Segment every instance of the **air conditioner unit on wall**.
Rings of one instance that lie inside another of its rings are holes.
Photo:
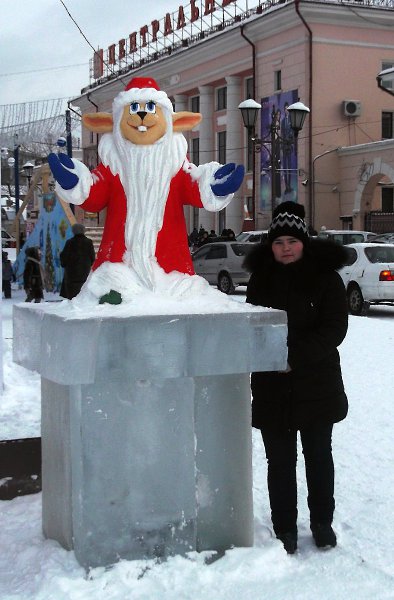
[[[356,100],[344,100],[343,103],[343,112],[344,116],[349,117],[356,117],[360,116],[361,112],[361,102]]]

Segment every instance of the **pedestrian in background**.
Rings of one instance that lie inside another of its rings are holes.
[[[2,254],[2,290],[4,294],[4,298],[9,299],[12,297],[11,292],[11,282],[15,280],[15,276],[13,271],[11,262],[8,258],[8,253],[3,251]]]
[[[304,218],[305,212],[303,206],[290,202],[284,202],[275,209],[266,244],[257,246],[246,258],[245,265],[252,274],[247,289],[247,302],[286,311],[288,322],[288,364],[284,372],[255,372],[251,376],[252,398],[252,425],[261,430],[268,466],[268,487],[273,528],[277,538],[281,540],[287,552],[291,554],[297,550],[297,490],[296,471],[298,430],[300,434],[305,463],[311,531],[317,547],[335,547],[336,536],[332,526],[335,505],[334,494],[334,467],[331,444],[333,424],[347,417],[348,404],[342,379],[338,347],[346,336],[348,321],[347,299],[344,285],[336,270],[345,264],[346,258],[345,250],[341,245],[324,240],[310,240]]]
[[[43,291],[45,278],[43,268],[40,261],[41,255],[40,249],[37,247],[30,247],[25,250],[26,259],[23,276],[24,286],[26,294],[26,302],[30,302],[33,300],[38,304],[44,297]]]
[[[198,231],[196,227],[195,226],[189,236],[189,245],[192,249],[193,248],[196,246],[197,246],[199,234],[198,235]]]
[[[60,259],[61,265],[64,269],[64,276],[60,295],[66,298],[71,299],[78,295],[89,274],[95,259],[95,252],[92,240],[86,237],[85,233],[85,229],[82,224],[76,223],[72,226],[73,237],[67,241],[60,255]]]

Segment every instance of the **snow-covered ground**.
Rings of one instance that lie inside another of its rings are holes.
[[[394,599],[394,413],[393,390],[394,308],[372,308],[368,318],[350,317],[349,332],[340,349],[344,377],[350,405],[349,418],[334,427],[333,443],[336,468],[336,502],[335,527],[338,537],[338,548],[321,552],[313,546],[309,530],[302,453],[299,460],[299,549],[296,555],[288,556],[280,543],[272,536],[266,487],[266,464],[259,432],[253,433],[255,542],[253,548],[236,548],[226,552],[225,556],[209,565],[204,563],[207,553],[172,558],[162,564],[151,561],[123,561],[108,569],[97,568],[86,574],[76,561],[73,553],[65,551],[54,541],[44,539],[41,530],[41,493],[0,502],[0,600],[250,600],[377,600]],[[23,290],[15,290],[12,300],[2,300],[5,390],[0,401],[0,439],[40,436],[40,382],[39,376],[12,363],[12,303],[25,299]],[[244,296],[238,293],[233,299],[243,302]],[[47,295],[48,300],[58,299]]]

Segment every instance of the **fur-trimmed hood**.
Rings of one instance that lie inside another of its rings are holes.
[[[319,273],[333,271],[342,267],[346,264],[347,256],[345,247],[336,242],[329,240],[311,239],[305,247],[303,257],[300,262],[310,272]],[[273,255],[270,244],[264,243],[251,250],[246,257],[244,262],[244,266],[248,272],[252,273],[267,272],[276,264]],[[297,263],[290,263],[290,268]]]

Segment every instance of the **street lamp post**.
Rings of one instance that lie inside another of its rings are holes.
[[[19,178],[19,151],[18,136],[16,133],[14,136],[14,146],[13,150],[14,166],[14,183],[15,205],[15,215],[19,210],[20,197]]]
[[[258,115],[261,109],[261,105],[251,98],[240,103],[238,107],[241,112],[244,125],[248,132],[248,137],[252,143],[254,153],[260,153],[263,147],[266,149],[270,158],[271,180],[271,208],[273,212],[275,207],[276,187],[276,175],[280,167],[280,159],[278,159],[279,144],[288,142],[279,135],[280,126],[276,119],[276,113],[274,109],[272,110],[269,134],[266,138],[258,138],[255,131],[256,124]],[[311,110],[301,102],[297,101],[286,108],[289,114],[290,124],[296,143],[298,135],[304,124],[306,116]],[[254,208],[256,203],[255,192],[255,173],[253,172],[253,202]]]
[[[3,345],[2,338],[2,311],[0,308],[0,397],[3,392],[3,380],[4,382],[3,373],[3,352],[2,343]],[[8,155],[8,149],[4,147],[1,150],[1,159],[6,159]],[[1,160],[0,162],[0,199],[1,197]],[[0,273],[2,276],[2,263],[0,269]],[[0,211],[0,226],[1,224],[1,209]],[[2,293],[0,299],[0,305],[2,301]],[[2,243],[0,242],[1,250],[2,248]]]
[[[27,162],[23,165],[22,170],[23,172],[28,181],[28,189],[30,188],[30,184],[33,173],[34,166],[31,162]]]
[[[23,165],[22,170],[22,171],[28,182],[27,190],[27,194],[26,195],[29,193],[31,183],[32,175],[33,177],[34,164],[28,161]],[[27,207],[27,213],[30,214],[30,211],[34,204],[34,201],[29,201],[29,203]],[[20,251],[21,245],[21,235],[19,230],[18,240],[16,240],[20,243],[18,247]],[[24,204],[26,204],[26,197],[25,195],[25,199]],[[25,230],[24,235],[26,235],[26,231]],[[19,229],[20,231],[20,226]]]

